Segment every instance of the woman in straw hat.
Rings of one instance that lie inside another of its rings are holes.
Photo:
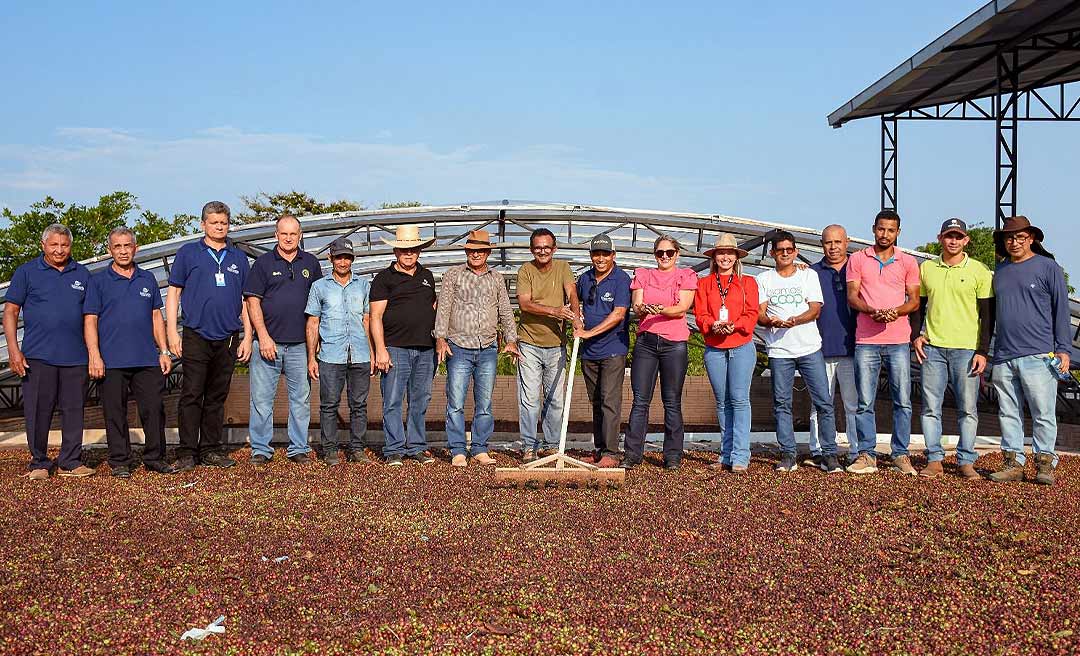
[[[698,280],[694,304],[696,321],[706,344],[704,362],[716,401],[718,422],[723,434],[721,456],[712,468],[729,468],[734,473],[746,473],[750,456],[749,439],[751,420],[750,387],[756,361],[756,349],[753,343],[753,336],[758,316],[758,289],[754,277],[743,274],[741,261],[749,252],[739,247],[734,235],[726,233],[719,236],[715,246],[704,253],[710,260],[710,275]]]

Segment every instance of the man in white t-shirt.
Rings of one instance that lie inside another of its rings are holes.
[[[817,273],[810,269],[798,269],[794,263],[798,253],[794,237],[790,232],[778,231],[772,238],[771,254],[776,264],[775,269],[757,275],[759,294],[759,325],[767,328],[765,334],[774,399],[774,414],[777,422],[776,435],[782,454],[776,470],[788,472],[797,469],[796,448],[792,415],[792,396],[795,372],[799,372],[806,384],[818,417],[819,438],[822,452],[822,469],[829,473],[842,472],[837,457],[834,409],[829,389],[821,338],[816,323],[824,301]]]

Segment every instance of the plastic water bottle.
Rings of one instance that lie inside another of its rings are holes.
[[[1066,381],[1070,381],[1074,380],[1070,372],[1062,373],[1060,371],[1061,359],[1054,353],[1048,353],[1049,363],[1054,373],[1055,373],[1059,380]]]

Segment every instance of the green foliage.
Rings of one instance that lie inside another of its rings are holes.
[[[0,229],[0,242],[5,245],[0,251],[0,280],[9,280],[17,266],[40,255],[41,235],[46,227],[54,223],[65,224],[73,234],[72,257],[78,261],[105,254],[108,234],[113,228],[129,224],[130,215],[140,209],[135,195],[125,191],[117,191],[101,197],[96,205],[88,206],[73,204],[69,205],[50,197],[33,204],[26,212],[16,213],[6,208],[1,212],[6,226]],[[188,233],[193,226],[193,216],[179,215],[169,220],[146,210],[131,225],[140,243],[149,243]]]
[[[304,192],[293,190],[289,192],[270,194],[261,191],[254,196],[241,196],[241,201],[246,205],[247,211],[233,213],[232,220],[233,224],[246,224],[274,220],[284,213],[292,214],[298,217],[320,214],[364,210],[363,204],[343,199],[329,202],[323,202]]]

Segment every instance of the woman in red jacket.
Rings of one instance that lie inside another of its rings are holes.
[[[743,274],[741,260],[748,252],[739,247],[734,235],[725,233],[720,236],[714,248],[704,252],[710,259],[711,274],[698,280],[694,306],[696,321],[706,344],[704,362],[716,400],[718,421],[723,433],[720,462],[712,467],[729,468],[734,473],[746,473],[750,457],[749,437],[751,422],[750,387],[756,361],[756,350],[752,340],[758,314],[758,290],[754,277]]]

